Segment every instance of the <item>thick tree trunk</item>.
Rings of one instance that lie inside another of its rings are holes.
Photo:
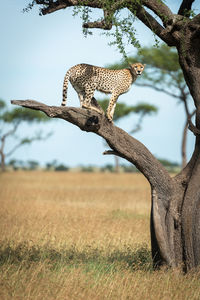
[[[191,94],[193,98],[196,109],[196,118],[194,125],[189,118],[189,127],[193,132],[196,137],[195,149],[191,160],[179,176],[184,178],[182,182],[185,186],[185,189],[182,201],[180,202],[181,232],[181,236],[183,252],[183,259],[185,270],[187,271],[194,268],[200,264],[200,187],[200,58],[198,46],[200,37],[199,28],[196,32],[192,26],[186,26],[183,30],[182,34],[184,34],[185,39],[182,39],[177,47],[179,55],[179,61],[182,68],[185,79]]]
[[[198,158],[192,171],[192,173],[185,193],[184,198],[182,209],[181,219],[182,225],[183,249],[184,259],[186,271],[187,271],[199,265],[200,263],[200,222],[200,163],[200,152]]]

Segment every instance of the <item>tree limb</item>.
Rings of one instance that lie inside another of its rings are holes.
[[[141,4],[129,3],[126,1],[121,0],[110,3],[109,9],[105,9],[105,4],[103,1],[93,0],[87,0],[83,1],[75,0],[59,0],[55,2],[52,1],[36,0],[36,4],[43,5],[41,11],[43,15],[49,14],[61,9],[74,6],[87,6],[92,8],[96,8],[103,9],[104,13],[104,19],[100,21],[90,22],[84,24],[84,28],[99,28],[109,30],[112,28],[112,22],[110,16],[116,11],[121,8],[126,7],[134,14],[148,27],[165,42],[170,46],[175,45],[175,40],[172,36],[168,29],[161,26],[159,22],[149,13],[144,9],[143,5],[154,12],[162,21],[165,27],[168,22],[175,17],[174,16],[171,11],[162,1],[148,0],[141,1]],[[109,13],[109,18],[106,17]]]
[[[4,151],[5,141],[8,136],[14,134],[17,129],[18,125],[19,127],[20,122],[18,119],[17,123],[16,121],[12,129],[7,132],[8,133],[3,134],[0,138],[1,142],[1,146],[0,151],[2,154]]]
[[[39,102],[31,100],[14,100],[10,103],[29,108],[43,111],[47,115],[52,118],[61,118],[77,126],[82,130],[89,132],[94,132],[105,139],[110,147],[122,157],[134,164],[144,175],[149,181],[151,185],[156,187],[157,190],[165,188],[165,193],[168,194],[170,190],[171,178],[163,166],[149,151],[144,145],[113,124],[108,121],[105,115],[96,111],[92,110],[70,107],[66,107],[48,106]]]
[[[7,157],[13,154],[18,148],[24,144],[23,141],[21,141],[13,147],[8,153],[5,153],[6,158]]]
[[[194,23],[199,24],[200,24],[200,14],[198,14],[194,17],[193,18],[190,22],[190,24],[196,24]]]
[[[111,150],[106,150],[101,154],[106,155],[111,155],[120,156],[118,152]]]
[[[30,144],[35,141],[38,141],[47,139],[51,134],[51,133],[46,134],[48,135],[42,136],[40,132],[39,134],[35,134],[35,136],[29,137],[25,137],[18,142],[9,152],[5,153],[6,158],[7,157],[11,155],[20,147],[26,144]]]
[[[178,12],[179,15],[184,15],[186,11],[192,10],[191,9],[192,5],[195,0],[183,0],[179,9]]]
[[[163,1],[151,0],[143,0],[142,2],[144,5],[146,7],[153,11],[162,21],[165,27],[167,24],[167,20],[171,19],[173,17],[173,13],[172,12],[167,5],[164,4]]]
[[[49,1],[44,1],[36,0],[36,3],[39,5],[44,5],[45,7],[41,9],[42,14],[44,15],[52,13],[58,10],[73,6],[88,6],[94,8],[102,8],[103,3],[102,2],[102,1],[95,0],[97,1],[89,0],[84,1],[74,0],[59,0],[55,2]]]
[[[112,19],[113,13],[112,11],[104,10],[103,9],[104,13],[104,18],[100,21],[91,22],[85,23],[83,25],[84,28],[98,28],[106,30],[110,30],[112,27]]]
[[[2,135],[4,136],[1,137],[1,140],[5,140],[8,136],[14,134],[18,127],[20,123],[19,119],[16,123],[15,121],[13,128],[6,133]]]
[[[137,10],[136,11],[136,15],[140,21],[141,21],[153,32],[165,42],[170,46],[172,46],[176,45],[176,42],[174,38],[171,34],[169,29],[168,28],[164,28],[156,19],[141,6],[138,6]]]
[[[169,91],[162,88],[159,88],[152,84],[151,86],[151,84],[135,83],[135,85],[143,87],[148,87],[160,92],[162,92],[172,97],[176,98],[180,100],[180,97],[173,93],[169,92]]]

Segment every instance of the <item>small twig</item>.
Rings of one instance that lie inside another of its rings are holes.
[[[101,154],[106,155],[115,155],[119,156],[119,153],[115,151],[111,150],[106,150]]]
[[[86,28],[98,28],[106,30],[108,30],[112,29],[112,18],[113,14],[112,10],[111,12],[106,10],[102,11],[104,12],[104,18],[100,21],[88,22],[83,24],[83,27]]]
[[[181,98],[177,95],[168,91],[163,88],[159,88],[152,84],[140,83],[134,83],[138,86],[144,87],[148,87],[151,88],[159,92],[162,92],[172,97],[180,99]]]
[[[200,130],[195,126],[194,125],[190,119],[188,121],[189,126],[188,127],[189,130],[192,131],[195,136],[196,136],[200,135]]]

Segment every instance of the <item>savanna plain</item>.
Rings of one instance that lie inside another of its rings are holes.
[[[150,190],[149,185],[145,178],[139,174],[83,173],[35,171],[17,171],[0,174],[0,300],[12,299],[21,300],[25,299],[72,300],[98,300],[111,299],[115,300],[134,299],[160,299],[165,300],[200,299],[200,271],[190,273],[185,275],[180,272],[163,269],[158,271],[153,271],[151,262],[149,225],[150,209]]]

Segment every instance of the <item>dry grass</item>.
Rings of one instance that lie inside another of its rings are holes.
[[[36,172],[15,172],[0,174],[0,299],[36,299],[78,299],[99,299],[160,299],[164,300],[173,299],[200,299],[200,273],[184,275],[164,270],[153,272],[151,267],[149,225],[150,199],[150,188],[144,177],[138,174],[103,174]]]

